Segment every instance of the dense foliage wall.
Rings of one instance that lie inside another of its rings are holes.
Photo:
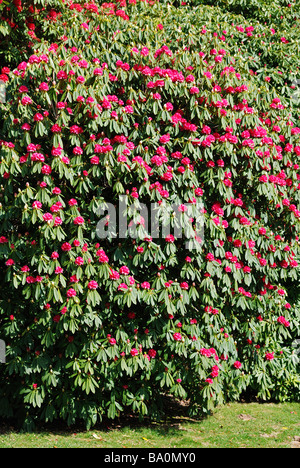
[[[191,412],[211,410],[215,405],[249,392],[263,399],[299,399],[299,360],[293,343],[299,336],[299,312],[294,285],[298,283],[299,233],[300,144],[299,103],[292,86],[298,70],[299,25],[297,5],[284,8],[293,24],[260,22],[260,16],[236,15],[236,9],[193,2],[179,3],[130,0],[116,3],[55,1],[27,6],[26,2],[1,3],[4,27],[13,29],[16,40],[7,50],[4,29],[1,45],[2,79],[7,85],[7,103],[0,105],[1,180],[0,231],[0,335],[7,343],[7,365],[0,368],[0,416],[19,417],[29,426],[37,417],[49,422],[60,417],[70,424],[81,418],[89,426],[105,415],[112,418],[128,409],[142,415],[159,415],[163,409],[163,394],[189,400]],[[97,236],[100,208],[106,203],[118,207],[120,195],[127,196],[131,207],[126,221],[136,223],[139,236],[104,238]],[[170,210],[172,233],[151,238],[138,213],[155,202],[161,224]],[[178,234],[178,227],[188,226],[196,241],[193,249],[186,249],[185,238]],[[196,223],[200,203],[205,235],[200,238]],[[7,22],[12,11],[17,29]],[[275,7],[263,2],[267,12]]]

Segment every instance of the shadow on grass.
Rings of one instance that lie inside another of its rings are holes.
[[[138,430],[139,429],[149,429],[156,432],[159,435],[165,435],[174,436],[178,434],[181,429],[182,424],[196,424],[207,418],[210,414],[193,417],[189,416],[189,405],[185,402],[179,402],[171,397],[164,397],[164,409],[163,416],[159,418],[151,418],[147,416],[141,419],[136,415],[129,411],[114,419],[103,418],[102,423],[98,422],[91,430],[100,431],[106,433],[117,430],[128,429]],[[81,433],[88,432],[83,422],[79,422],[69,426],[64,420],[56,420],[48,423],[43,422],[37,423],[33,433],[40,433],[49,432],[67,436],[73,433]],[[13,420],[4,420],[0,418],[0,434],[4,435],[11,432],[26,432]]]
[[[141,428],[148,428],[155,431],[159,434],[164,435],[166,434],[171,435],[175,434],[181,429],[181,425],[186,423],[193,424],[197,424],[201,421],[207,418],[210,414],[202,415],[191,417],[189,414],[189,405],[185,402],[179,402],[170,397],[165,397],[164,404],[164,413],[163,417],[154,419],[147,417],[141,420],[136,416],[130,413],[122,415],[123,416],[113,421],[103,421],[103,423],[107,423],[110,429],[120,429],[128,427],[136,429]]]

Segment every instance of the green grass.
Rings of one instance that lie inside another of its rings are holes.
[[[180,415],[171,417],[166,423],[157,423],[139,424],[134,420],[130,423],[128,419],[122,423],[110,423],[110,426],[104,425],[88,431],[74,428],[68,429],[43,428],[34,433],[23,433],[6,426],[0,425],[0,448],[134,448],[247,448],[290,448],[294,436],[300,436],[300,403],[283,403],[279,404],[271,403],[232,403],[217,409],[212,415],[200,420],[196,420]]]

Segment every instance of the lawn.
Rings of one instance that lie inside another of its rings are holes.
[[[169,418],[166,422],[141,424],[128,420],[122,422],[106,424],[88,431],[78,428],[67,429],[54,427],[42,428],[34,433],[26,433],[18,432],[11,427],[0,425],[0,448],[122,448],[126,449],[145,448],[151,449],[156,448],[289,448],[296,445],[293,441],[295,436],[300,436],[300,403],[232,403],[219,408],[211,415],[201,420],[196,420],[180,415]]]

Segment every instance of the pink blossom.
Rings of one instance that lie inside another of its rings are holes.
[[[67,297],[70,298],[77,296],[77,295],[76,291],[72,288],[70,288],[67,292]]]
[[[40,201],[36,201],[32,203],[32,207],[35,209],[41,209],[42,207],[42,203]]]
[[[110,275],[110,279],[116,280],[120,278],[120,276],[118,272],[114,270],[111,270]]]
[[[267,352],[265,355],[265,359],[269,361],[274,360],[274,352]]]
[[[52,171],[51,167],[48,165],[44,165],[41,170],[42,174],[46,175],[50,175]]]
[[[67,242],[63,244],[62,243],[61,249],[64,251],[70,251],[72,248],[71,244]]]
[[[76,206],[78,204],[76,199],[70,199],[68,203],[70,207],[71,206]]]
[[[170,141],[170,134],[166,134],[161,136],[159,141],[161,142],[159,143],[165,144]]]
[[[237,361],[235,361],[233,365],[236,369],[240,369],[242,366],[241,362]]]
[[[46,213],[43,215],[43,219],[45,222],[49,222],[53,220],[53,215],[50,213]]]
[[[80,216],[79,216],[75,218],[73,222],[75,225],[83,225],[84,223],[84,218]]]
[[[277,322],[285,326],[285,327],[289,327],[290,326],[290,322],[283,316],[279,316],[277,319]]]
[[[128,275],[130,271],[128,267],[126,266],[122,266],[120,269],[120,274],[127,275]]]
[[[182,335],[179,333],[174,333],[173,336],[174,340],[177,341],[181,341],[182,339]]]
[[[84,263],[84,259],[81,257],[77,257],[75,260],[75,264],[78,266],[82,266]]]
[[[101,250],[98,250],[96,254],[97,254],[100,263],[107,263],[109,260],[108,256],[105,254],[104,250],[100,249]]]

